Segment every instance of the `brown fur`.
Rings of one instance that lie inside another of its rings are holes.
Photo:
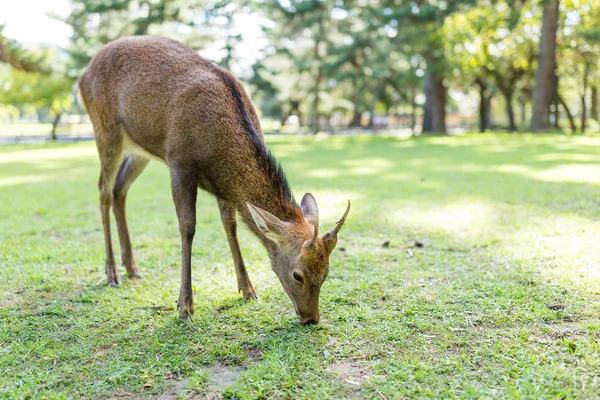
[[[117,222],[123,261],[130,277],[139,277],[131,249],[125,214],[126,194],[132,183],[147,165],[150,157],[161,160],[170,167],[173,197],[179,222],[182,244],[182,277],[179,301],[180,317],[186,319],[194,312],[191,285],[191,248],[195,232],[197,187],[201,188],[216,196],[236,269],[239,289],[247,299],[257,297],[248,277],[237,241],[236,226],[236,210],[267,248],[274,269],[304,322],[318,322],[318,292],[328,270],[328,258],[331,251],[320,238],[311,246],[305,246],[311,240],[315,222],[316,204],[312,195],[306,194],[301,207],[296,204],[282,170],[266,147],[255,110],[243,87],[230,73],[203,59],[183,44],[168,39],[152,37],[131,37],[117,40],[103,47],[93,59],[79,81],[80,92],[93,124],[101,163],[99,185],[102,222],[104,227],[106,250],[106,271],[109,284],[119,284],[112,248],[109,211],[112,206]],[[301,286],[292,274],[295,270],[307,278]]]

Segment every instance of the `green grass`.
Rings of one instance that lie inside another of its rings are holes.
[[[110,289],[103,281],[104,250],[97,195],[98,162],[93,144],[0,146],[0,396],[10,398],[152,397],[177,389],[180,396],[207,391],[217,365],[242,374],[222,387],[225,398],[527,398],[595,398],[600,392],[600,267],[600,138],[551,135],[472,135],[434,138],[333,137],[329,138],[268,137],[269,145],[284,167],[297,198],[310,190],[320,203],[322,229],[333,228],[349,197],[354,205],[332,257],[330,275],[322,290],[320,325],[300,326],[289,301],[269,267],[266,253],[246,229],[239,236],[251,278],[260,295],[260,302],[244,302],[236,291],[235,272],[214,199],[200,194],[193,263],[196,314],[191,325],[178,321],[175,307],[179,284],[180,243],[166,167],[153,162],[130,191],[128,214],[135,254],[144,279]]]
[[[52,124],[48,123],[27,123],[17,122],[18,123],[6,124],[0,123],[0,137],[41,136],[45,135],[50,136],[52,129]],[[57,127],[57,135],[76,135],[89,136],[93,135],[93,129],[90,123],[75,124],[59,124]]]

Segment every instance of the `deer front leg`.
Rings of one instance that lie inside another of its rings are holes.
[[[257,297],[256,291],[251,283],[245,267],[237,237],[237,230],[236,213],[235,208],[227,204],[224,200],[219,199],[217,200],[220,211],[221,218],[227,237],[234,262],[237,278],[238,286],[238,290],[241,291],[245,299],[256,299]]]
[[[179,314],[179,318],[183,320],[191,320],[191,316],[194,312],[192,286],[191,281],[191,264],[192,244],[195,233],[196,219],[196,209],[197,185],[195,177],[188,171],[184,171],[171,167],[171,175],[172,193],[178,219],[182,245],[182,267],[180,292],[178,302]]]

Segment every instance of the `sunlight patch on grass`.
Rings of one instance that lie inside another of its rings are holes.
[[[530,210],[522,217],[517,229],[505,229],[502,233],[503,241],[501,247],[514,257],[534,262],[538,271],[548,278],[568,279],[573,282],[588,284],[590,279],[600,281],[600,268],[597,263],[600,258],[600,224],[594,220],[570,213],[562,213],[556,212],[544,215],[543,210]]]
[[[394,219],[399,224],[403,224],[415,226],[419,226],[432,232],[441,232],[460,238],[473,237],[483,234],[489,233],[494,222],[496,211],[492,205],[476,201],[465,201],[444,205],[440,205],[426,210],[412,207],[405,208],[397,211],[394,215]]]
[[[7,186],[39,182],[47,181],[51,179],[51,177],[47,175],[23,175],[25,176],[8,177],[0,178],[0,186]]]
[[[88,145],[84,146],[73,146],[62,148],[58,147],[56,148],[29,150],[21,151],[4,154],[0,158],[0,164],[8,164],[16,162],[33,162],[41,160],[73,159],[74,158],[97,156],[97,151],[95,147]]]
[[[514,164],[504,164],[494,167],[492,167],[494,171],[510,173],[531,174],[531,167],[525,166],[526,165]]]
[[[299,154],[304,153],[310,151],[310,145],[296,144],[292,147],[290,145],[289,149],[279,149],[275,152],[273,152],[273,153],[277,159],[281,158],[292,157],[296,156]]]
[[[600,184],[599,180],[600,174],[600,165],[591,165],[569,164],[567,165],[563,165],[538,172],[532,175],[538,180],[550,182],[572,182],[583,183]]]
[[[388,159],[378,158],[365,158],[367,159],[353,160],[349,160],[343,161],[343,165],[351,167],[359,167],[382,168],[380,169],[387,168],[392,168],[395,164]]]
[[[380,158],[366,158],[368,159],[352,160],[346,160],[341,163],[350,168],[344,172],[346,173],[360,176],[367,175],[374,175],[382,173],[393,168],[395,164],[391,161],[386,159]]]
[[[335,178],[339,176],[340,172],[336,170],[332,169],[316,169],[308,172],[307,175],[312,177],[321,178]]]
[[[416,178],[414,173],[404,172],[395,172],[393,173],[386,173],[386,178],[390,180],[401,181],[409,181]]]
[[[589,162],[600,163],[600,156],[595,154],[560,153],[549,153],[545,154],[541,154],[534,157],[535,160],[542,161],[561,161],[584,162]]]

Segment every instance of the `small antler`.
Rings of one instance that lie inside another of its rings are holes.
[[[343,225],[347,216],[348,216],[351,207],[351,203],[349,199],[348,202],[347,208],[344,214],[340,220],[338,222],[335,228],[334,228],[332,232],[337,235],[337,234]]]
[[[310,245],[313,246],[316,244],[316,241],[318,237],[319,229],[319,221],[318,214],[315,219],[314,227],[314,231],[313,236],[310,242]]]

